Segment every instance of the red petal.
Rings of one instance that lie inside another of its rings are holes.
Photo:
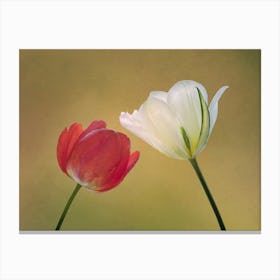
[[[126,174],[132,169],[138,160],[140,156],[140,152],[138,151],[133,152],[130,156],[129,161],[127,167]]]
[[[98,187],[94,189],[97,191],[103,192],[109,190],[118,185],[123,178],[126,170],[129,158],[130,150],[130,142],[129,138],[125,135],[121,133],[117,133],[117,134],[119,141],[119,152],[120,150],[119,157],[119,161],[116,165],[113,171],[108,177],[107,175],[107,180],[103,182],[103,184],[98,186]]]
[[[110,190],[118,185],[125,177],[135,164],[139,158],[140,153],[137,151],[133,153],[133,154],[129,156],[130,152],[130,142],[129,138],[125,135],[121,133],[118,133],[120,137],[122,142],[121,159],[118,165],[115,169],[114,171],[107,182],[103,185],[95,189],[97,191],[102,192]]]
[[[94,130],[106,128],[106,123],[102,120],[96,120],[92,122],[82,134],[80,137],[82,138],[83,137],[89,133]]]
[[[116,133],[114,131],[106,129],[100,129],[92,131],[83,137],[80,138],[77,144],[73,150],[67,164],[67,169],[74,177],[79,179],[81,183],[85,183],[85,185],[102,185],[103,182],[107,180],[107,178],[115,167],[119,160],[119,148],[120,150],[119,140]]]
[[[81,124],[73,123],[67,131],[66,127],[61,133],[57,144],[57,159],[60,167],[63,172],[67,174],[66,167],[69,156],[72,152],[73,148],[83,131]]]

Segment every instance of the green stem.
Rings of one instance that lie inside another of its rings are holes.
[[[59,220],[55,230],[60,230],[60,228],[68,211],[70,207],[72,202],[77,194],[81,187],[80,183],[79,185],[78,183],[74,190],[69,199]]]
[[[190,163],[191,163],[201,183],[209,201],[215,214],[219,224],[221,230],[226,230],[226,229],[221,216],[218,209],[213,197],[211,194],[211,193],[204,178],[197,162],[195,158],[194,159],[190,159]]]

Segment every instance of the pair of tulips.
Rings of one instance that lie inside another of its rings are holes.
[[[189,80],[184,80],[176,83],[168,92],[158,91],[151,92],[147,100],[136,110],[131,114],[121,112],[120,119],[121,125],[165,155],[177,159],[188,159],[196,170],[202,184],[206,183],[200,171],[195,158],[205,147],[215,124],[218,113],[218,102],[227,87],[220,88],[208,107],[208,97],[206,89],[199,83]],[[64,129],[60,135],[57,147],[57,158],[61,170],[75,181],[79,187],[83,186],[95,191],[104,192],[116,187],[122,181],[138,160],[140,155],[138,151],[130,153],[130,140],[125,134],[108,129],[104,120],[94,121],[84,131],[80,124],[74,123],[68,129]]]

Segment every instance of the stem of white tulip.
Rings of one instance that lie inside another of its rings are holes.
[[[215,214],[220,227],[220,229],[225,231],[226,229],[219,211],[212,195],[209,189],[201,171],[197,162],[195,158],[194,159],[190,159],[190,163],[191,163],[202,185],[205,192],[213,210]]]
[[[79,185],[78,183],[71,195],[65,207],[59,220],[55,230],[60,230],[60,228],[69,209],[72,203],[72,202],[77,194],[81,187],[80,183]]]

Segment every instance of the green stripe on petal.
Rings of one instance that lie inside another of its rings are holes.
[[[183,137],[184,141],[185,144],[189,154],[190,154],[191,149],[190,144],[190,142],[186,132],[184,128],[182,127],[180,127],[181,133]]]
[[[200,101],[202,118],[201,119],[201,127],[199,139],[195,152],[194,151],[193,157],[202,150],[207,142],[209,134],[210,128],[210,119],[208,107],[204,100],[204,99],[201,92],[200,91],[198,87],[197,89]]]

